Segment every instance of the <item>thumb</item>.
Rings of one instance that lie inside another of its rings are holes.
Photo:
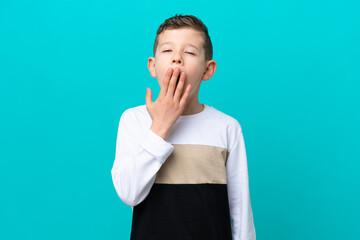
[[[146,99],[145,98],[146,102],[146,105],[150,105],[152,102],[152,93],[150,88],[147,88],[147,92],[145,97]]]

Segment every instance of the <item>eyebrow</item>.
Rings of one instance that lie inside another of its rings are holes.
[[[190,43],[186,44],[190,46],[191,46],[197,49],[198,50],[199,50],[198,47],[197,47],[194,45]],[[170,44],[173,42],[164,42],[166,43],[162,43],[159,47],[160,47],[165,44]]]

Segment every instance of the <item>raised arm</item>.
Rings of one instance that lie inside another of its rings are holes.
[[[132,117],[130,112],[125,111],[120,119],[117,136],[115,160],[111,172],[113,183],[117,193],[121,200],[126,204],[133,207],[143,201],[149,193],[152,186],[155,180],[156,174],[162,165],[174,149],[174,146],[166,141],[149,129],[142,133],[135,134],[140,131],[140,129]]]
[[[152,124],[144,133],[140,133],[140,126],[136,126],[135,118],[128,110],[123,113],[119,123],[117,139],[115,160],[111,172],[114,185],[117,192],[121,200],[126,204],[133,207],[143,201],[149,193],[152,186],[155,180],[157,172],[173,150],[174,146],[167,142],[166,138],[170,130],[183,111],[186,103],[187,103],[191,88],[190,83],[184,90],[185,73],[180,73],[181,69],[177,67],[174,73],[171,66],[167,72],[158,97],[154,103],[152,100],[152,93],[150,89],[147,92],[145,97],[147,110],[152,120]],[[179,84],[175,84],[179,77]]]

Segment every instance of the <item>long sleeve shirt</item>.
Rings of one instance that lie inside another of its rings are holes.
[[[184,240],[207,239],[222,240],[226,239],[243,240],[255,240],[256,236],[250,197],[247,159],[244,140],[241,126],[237,120],[213,107],[204,104],[204,111],[190,115],[180,115],[174,124],[165,140],[150,130],[152,120],[145,105],[130,108],[123,112],[119,122],[116,145],[115,159],[111,172],[113,183],[117,194],[124,203],[132,207],[133,213],[131,236],[131,240],[142,239],[180,239]]]

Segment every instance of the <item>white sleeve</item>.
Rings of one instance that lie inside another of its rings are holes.
[[[236,140],[230,151],[226,165],[228,195],[231,220],[231,225],[232,235],[234,240],[256,240],[256,236],[252,209],[250,200],[249,183],[247,160],[244,138],[243,137],[242,131],[241,129],[237,131]]]
[[[132,117],[131,112],[125,111],[122,115],[119,122],[116,145],[115,160],[111,172],[113,183],[117,193],[121,200],[126,204],[132,207],[143,201],[149,193],[152,186],[156,178],[156,174],[162,165],[174,149],[175,147],[150,130],[150,128],[145,131],[138,134],[134,131],[140,131],[141,127],[136,125],[136,121]]]

